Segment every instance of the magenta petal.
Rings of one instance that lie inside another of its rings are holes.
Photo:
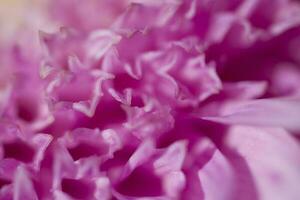
[[[155,171],[157,174],[162,175],[170,172],[175,171],[181,170],[186,154],[187,142],[185,141],[179,141],[169,146],[166,150],[153,164]]]
[[[35,192],[33,187],[32,182],[28,176],[28,175],[25,169],[21,166],[17,168],[16,174],[14,180],[14,193],[13,198],[17,200],[22,200],[20,199],[29,200],[37,200],[38,198]]]
[[[198,171],[198,176],[200,180],[204,194],[204,198],[206,199],[213,200],[226,200],[231,199],[233,198],[234,180],[234,172],[230,164],[222,154],[217,150],[218,151],[215,151],[212,157],[203,167],[203,168]],[[222,185],[221,189],[220,185]]]
[[[227,124],[233,124],[265,126],[269,126],[282,127],[292,131],[300,131],[300,115],[299,117],[300,109],[300,104],[298,99],[265,99],[263,100],[256,100],[248,102],[243,103],[237,107],[229,108],[224,116],[216,117],[204,117],[203,119],[219,122]]]
[[[237,151],[240,155],[244,157],[249,167],[258,191],[259,195],[262,199],[297,199],[300,194],[295,188],[299,183],[300,174],[298,168],[300,160],[299,157],[299,153],[300,149],[298,143],[285,131],[281,129],[271,128],[257,128],[246,126],[234,126],[229,133],[228,137],[226,140],[229,146]],[[290,185],[286,183],[292,183]]]

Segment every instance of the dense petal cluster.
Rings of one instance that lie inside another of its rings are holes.
[[[0,200],[111,200],[177,200],[295,200],[300,199],[300,150],[298,134],[300,130],[300,7],[299,1],[285,0],[88,0],[83,1],[69,0],[49,0],[46,5],[47,13],[45,17],[60,27],[56,32],[49,32],[34,30],[17,31],[15,40],[0,50]]]

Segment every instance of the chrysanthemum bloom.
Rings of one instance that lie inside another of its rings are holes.
[[[166,0],[49,0],[46,5],[48,19],[62,28],[54,32],[23,29],[17,33],[10,46],[2,46],[0,50],[0,139],[1,143],[0,178],[0,200],[111,200],[270,200],[300,200],[300,151],[298,134],[300,130],[300,5],[298,1],[286,0]]]

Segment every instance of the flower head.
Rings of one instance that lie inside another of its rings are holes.
[[[128,199],[186,200],[281,199],[292,200],[300,198],[300,193],[297,187],[300,183],[300,146],[296,135],[300,130],[300,61],[299,57],[300,25],[300,2],[289,0],[235,0],[231,1],[217,0],[213,1],[201,0],[88,0],[84,1],[66,0],[52,0],[45,5],[44,14],[39,16],[59,27],[56,31],[32,30],[23,30],[16,32],[17,37],[1,48],[0,73],[0,199],[29,200],[43,199],[66,200],[80,199],[91,200]]]

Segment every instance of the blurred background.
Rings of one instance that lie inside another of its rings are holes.
[[[20,29],[31,28],[41,28],[46,29],[51,26],[47,21],[46,17],[43,14],[44,4],[45,0],[0,0],[0,40],[2,43],[8,40],[13,37],[15,32]]]

